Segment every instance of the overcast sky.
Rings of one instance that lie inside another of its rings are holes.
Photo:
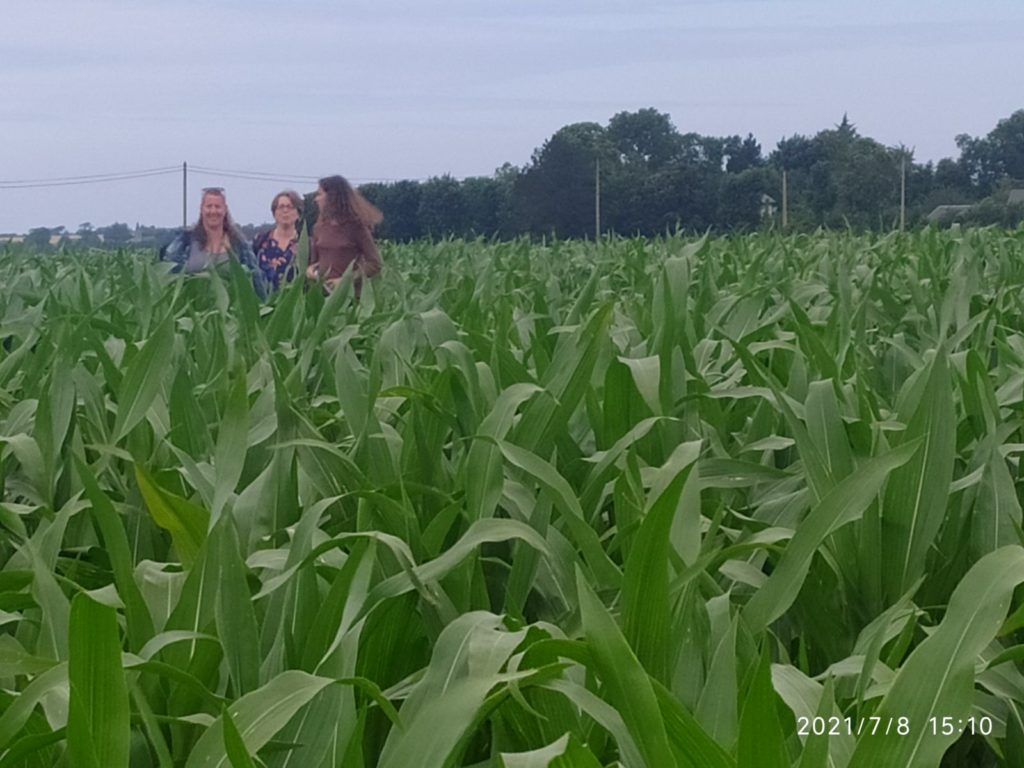
[[[847,113],[860,132],[889,145],[911,145],[919,162],[957,156],[954,137],[962,132],[980,137],[1024,104],[1020,54],[1024,46],[1024,3],[1019,0],[860,0],[856,3],[827,0],[483,0],[330,2],[326,0],[33,0],[0,0],[0,232],[26,232],[30,227],[124,222],[171,226],[182,223],[182,173],[100,184],[24,189],[3,188],[6,182],[193,166],[306,178],[341,173],[356,181],[490,174],[506,161],[521,166],[556,129],[576,121],[606,122],[619,111],[652,107],[669,114],[679,131],[719,135],[754,133],[766,155],[782,137],[830,128]],[[309,192],[316,182],[259,181],[190,172],[188,219],[195,220],[200,186],[224,185],[233,214],[241,222],[270,221],[269,200],[283,186]]]

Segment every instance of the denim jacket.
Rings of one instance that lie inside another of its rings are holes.
[[[190,258],[198,254],[199,244],[195,242],[193,232],[190,228],[181,231],[168,243],[161,248],[159,254],[160,260],[174,262],[171,272],[194,271],[186,268]],[[231,249],[237,256],[239,262],[252,276],[253,287],[256,293],[261,299],[266,298],[267,291],[266,280],[261,270],[257,267],[255,257],[250,244],[243,237],[231,237]]]

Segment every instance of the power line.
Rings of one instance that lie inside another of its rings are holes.
[[[234,178],[299,183],[310,182],[317,183],[322,176],[314,176],[264,173],[266,172],[229,169],[223,169],[189,165],[189,169],[207,175],[216,175]],[[346,177],[350,181],[359,183],[376,182],[391,182],[407,180],[420,181],[425,179],[352,177]]]
[[[0,189],[26,189],[84,185],[141,179],[182,173],[182,166],[167,166],[163,167],[133,171],[104,173],[76,176],[67,176],[31,179],[20,179],[0,180]],[[304,184],[318,182],[320,176],[289,174],[280,174],[249,170],[227,169],[188,165],[188,171],[207,176],[217,176],[255,181],[271,181],[281,183]],[[357,183],[390,183],[400,181],[422,181],[426,179],[394,178],[363,178],[349,177],[350,181]]]
[[[255,180],[261,180],[285,182],[316,182],[321,177],[295,175],[275,174],[256,171],[249,171],[213,168],[201,166],[190,165],[188,169],[200,174]]]
[[[40,179],[28,179],[0,180],[0,188],[13,189],[62,186],[102,183],[152,177],[176,173],[180,170],[175,167],[165,167],[146,170],[78,176],[57,177]]]
[[[50,177],[51,178],[30,179],[10,180],[0,181],[0,183],[8,184],[19,183],[32,183],[53,182],[101,179],[109,177],[176,170],[177,166],[165,166],[163,167],[133,171],[109,172],[76,176]]]

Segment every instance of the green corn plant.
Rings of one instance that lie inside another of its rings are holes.
[[[243,273],[175,276],[146,251],[0,254],[0,766],[345,766],[713,768],[1019,765],[1024,735],[1024,564],[1021,510],[1024,382],[1024,232],[931,231],[885,235],[762,233],[730,237],[383,244],[384,271],[355,298],[347,281],[328,297],[296,281],[259,303]]]

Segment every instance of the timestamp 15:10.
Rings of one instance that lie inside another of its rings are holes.
[[[948,736],[965,734],[988,736],[993,733],[993,720],[990,716],[970,717],[964,719],[949,717],[932,717],[928,719],[928,727],[931,734]]]
[[[813,735],[850,735],[854,736],[875,735],[905,737],[911,735],[914,730],[911,718],[907,716],[871,716],[858,720],[848,717],[802,717],[797,717],[797,732],[801,737]],[[993,733],[994,725],[992,717],[985,715],[962,718],[932,716],[925,722],[925,733],[934,736],[958,736],[966,733],[972,735],[988,736]]]

